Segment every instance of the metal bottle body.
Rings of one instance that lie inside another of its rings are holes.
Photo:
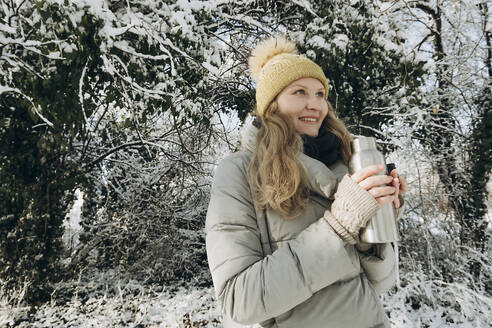
[[[383,243],[397,241],[399,240],[399,235],[397,225],[395,218],[395,212],[393,203],[388,203],[383,205],[382,205],[374,217],[370,220],[365,228],[361,230],[360,237],[361,241],[369,243]],[[351,174],[367,166],[380,164],[385,165],[385,159],[381,152],[377,150],[375,139],[371,137],[356,137],[352,142],[352,148],[353,154],[349,163],[349,171]],[[379,173],[379,175],[387,174],[386,169]]]

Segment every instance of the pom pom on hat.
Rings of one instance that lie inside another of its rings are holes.
[[[325,98],[328,98],[329,87],[328,82],[321,67],[306,57],[299,55],[296,48],[296,44],[283,37],[271,37],[260,42],[253,50],[248,60],[250,72],[256,83],[256,113],[262,117],[269,105],[282,90],[292,82],[299,79],[309,77],[318,79],[323,85],[325,89]]]
[[[296,44],[284,37],[272,37],[262,41],[255,47],[250,56],[248,61],[250,72],[255,81],[257,81],[261,70],[269,60],[275,56],[284,53],[295,54],[299,53],[297,51]]]

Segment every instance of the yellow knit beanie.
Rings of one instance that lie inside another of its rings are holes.
[[[325,86],[325,98],[328,98],[329,87],[328,82],[321,67],[309,59],[298,54],[295,44],[284,37],[271,37],[260,42],[253,50],[249,58],[249,68],[252,76],[256,82],[256,111],[259,116],[263,116],[266,109],[276,96],[287,86],[292,82],[301,78],[310,77],[318,79]]]

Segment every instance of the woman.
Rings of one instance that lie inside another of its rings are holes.
[[[295,44],[283,38],[270,38],[260,43],[253,51],[249,61],[250,71],[256,82],[256,120],[242,133],[241,150],[223,160],[216,170],[206,222],[206,245],[209,264],[217,297],[222,310],[224,327],[344,327],[389,327],[389,323],[377,295],[394,285],[396,272],[394,251],[390,244],[381,244],[376,247],[359,242],[359,231],[375,213],[381,204],[393,202],[398,209],[402,200],[398,195],[406,190],[406,182],[393,171],[392,176],[376,175],[384,167],[372,166],[348,176],[346,167],[350,154],[350,135],[342,123],[335,116],[327,100],[328,82],[321,68],[310,60],[297,54]]]

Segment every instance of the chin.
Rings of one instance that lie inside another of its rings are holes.
[[[319,132],[320,131],[303,131],[305,132],[301,132],[304,134],[314,138],[318,136]]]
[[[309,127],[303,126],[296,126],[296,130],[298,134],[303,134],[314,138],[318,136],[320,127],[321,127],[321,123],[320,126],[307,126]]]

